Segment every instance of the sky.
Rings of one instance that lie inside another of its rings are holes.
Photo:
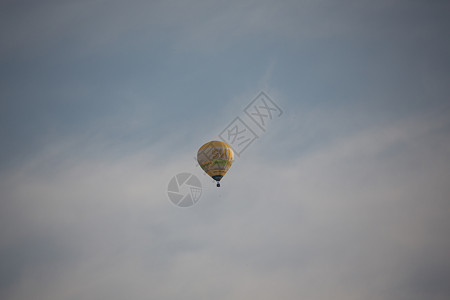
[[[448,1],[398,0],[236,1],[112,1],[21,1],[3,0],[0,7],[0,298],[9,300],[142,299],[324,299],[407,300],[450,299],[450,40],[448,36],[450,5]],[[237,158],[218,190],[194,161],[200,145],[215,139],[238,117],[251,127],[257,137]],[[202,183],[202,194],[195,206],[179,208],[169,200],[167,191],[170,180],[183,171],[195,175]],[[244,112],[262,90],[281,110],[261,131]]]

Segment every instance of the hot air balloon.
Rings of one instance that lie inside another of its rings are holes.
[[[220,187],[220,181],[227,172],[231,166],[234,160],[234,153],[231,147],[227,143],[220,141],[210,141],[202,146],[198,151],[197,160],[201,168],[211,177],[217,182],[217,187]]]

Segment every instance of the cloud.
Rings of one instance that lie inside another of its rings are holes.
[[[223,3],[206,1],[147,1],[43,2],[25,7],[11,1],[3,3],[1,21],[3,72],[2,164],[0,171],[0,299],[122,299],[126,298],[193,299],[303,298],[316,299],[448,299],[449,249],[449,131],[447,73],[448,41],[442,37],[448,3],[442,2],[430,4],[420,1],[346,1],[338,3],[331,1],[244,1]],[[254,98],[256,85],[264,86],[285,112],[236,162],[218,190],[195,164],[193,157],[198,146],[217,135]],[[187,210],[174,207],[165,193],[171,177],[181,172],[193,172],[205,186],[199,203]]]
[[[282,157],[262,163],[260,152],[248,152],[234,164],[221,189],[209,188],[210,181],[195,167],[188,153],[160,163],[151,148],[119,157],[91,158],[85,155],[69,157],[56,167],[46,168],[47,160],[38,158],[2,174],[1,244],[2,254],[2,296],[8,299],[25,299],[31,297],[50,299],[152,297],[168,299],[208,297],[222,299],[244,299],[255,295],[262,299],[271,299],[276,296],[322,299],[333,297],[340,299],[422,299],[424,295],[429,298],[446,299],[448,292],[445,277],[449,267],[448,218],[448,151],[448,118],[441,116],[412,118],[362,130],[336,139],[313,152],[293,155],[287,165]],[[181,209],[172,205],[165,194],[171,176],[184,171],[194,172],[205,186],[200,203],[188,209]],[[272,139],[270,132],[260,138]]]

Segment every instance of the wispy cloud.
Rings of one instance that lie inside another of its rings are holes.
[[[116,299],[131,295],[138,297],[143,294],[172,299],[182,296],[190,300],[200,296],[228,299],[244,299],[254,294],[265,300],[277,295],[323,298],[332,297],[350,299],[372,298],[391,299],[422,299],[423,295],[443,300],[447,294],[445,280],[417,286],[418,272],[425,272],[428,278],[447,274],[449,244],[446,238],[448,227],[448,188],[445,180],[448,176],[448,133],[442,130],[448,126],[447,119],[414,118],[361,131],[338,139],[311,154],[290,157],[288,166],[279,158],[261,163],[259,155],[248,155],[235,163],[222,189],[206,188],[199,204],[187,210],[176,208],[167,199],[166,188],[171,176],[183,171],[197,172],[191,157],[185,154],[160,164],[151,149],[119,158],[78,157],[64,162],[63,166],[52,172],[33,162],[2,174],[2,234],[1,247],[3,255],[2,294],[9,299],[24,299],[32,296],[50,299],[70,299],[82,296],[97,299],[108,297]],[[269,132],[264,138],[272,139]]]
[[[449,299],[449,178],[448,53],[449,43],[446,37],[448,3],[442,0],[431,4],[420,1],[247,1],[226,2],[196,1],[92,1],[64,2],[44,1],[22,5],[14,1],[2,1],[0,12],[0,97],[0,158],[0,299],[122,299],[126,298],[191,299],[305,298],[310,299]],[[201,143],[214,139],[249,103],[263,87],[284,111],[235,163],[218,190],[192,159]],[[182,171],[197,175],[205,187],[198,205],[182,210],[170,202],[165,191],[171,178]]]

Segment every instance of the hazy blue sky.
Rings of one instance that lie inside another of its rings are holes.
[[[17,1],[7,0],[0,3],[0,298],[11,300],[40,299],[50,300],[83,299],[322,299],[409,300],[450,298],[450,61],[450,1],[391,0],[232,1]],[[284,111],[235,162],[218,190],[193,160],[201,144],[214,139],[236,116],[245,117],[243,110],[264,89]],[[167,198],[167,186],[171,178],[182,171],[195,174],[205,187],[200,201],[192,208],[177,208]]]

